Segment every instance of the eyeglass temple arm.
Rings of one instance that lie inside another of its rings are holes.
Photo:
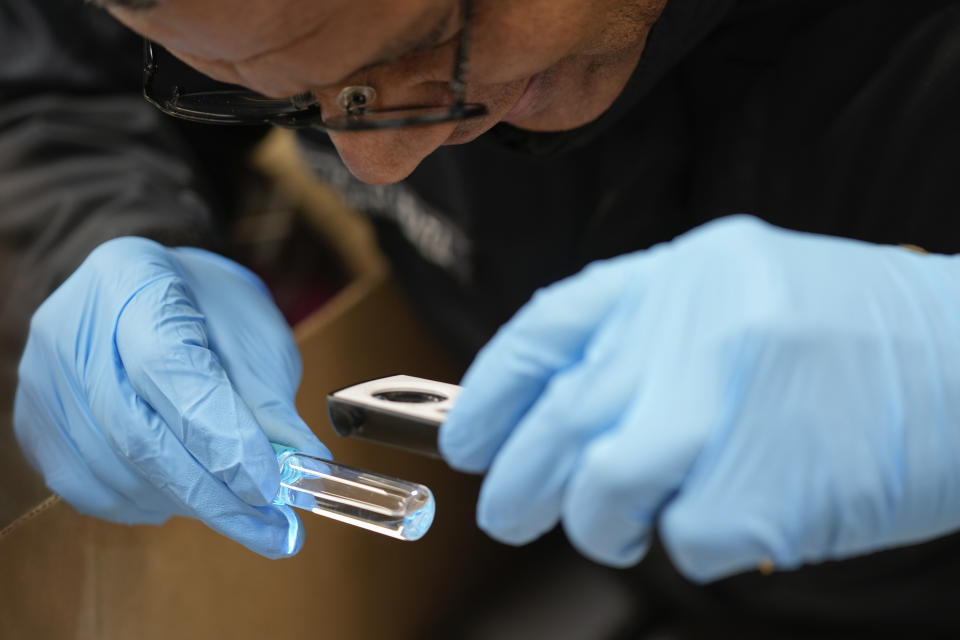
[[[152,42],[147,39],[143,39],[143,88],[144,96],[149,99],[151,93],[152,86],[157,70],[157,63]]]
[[[469,45],[472,5],[471,0],[462,0],[461,7],[463,18],[463,24],[457,49],[451,85],[451,91],[455,105],[463,105],[465,98],[465,93],[467,70],[467,53]]]

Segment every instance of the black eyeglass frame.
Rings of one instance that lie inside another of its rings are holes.
[[[448,86],[452,100],[452,104],[435,106],[405,106],[379,110],[360,106],[349,109],[345,114],[324,119],[320,105],[313,93],[309,91],[287,99],[270,99],[254,92],[240,89],[198,94],[184,93],[179,86],[174,86],[168,99],[157,97],[154,85],[159,66],[153,43],[144,39],[144,63],[143,94],[145,99],[166,114],[182,119],[207,124],[236,125],[275,125],[287,128],[313,128],[335,131],[355,131],[393,129],[422,126],[469,119],[486,115],[488,111],[484,105],[465,102],[472,0],[461,0],[462,23],[452,77]],[[217,110],[203,111],[185,104],[192,95],[199,102],[215,103],[219,99],[223,99]],[[234,109],[229,105],[240,102],[256,105],[258,111],[263,111],[265,106],[267,113],[242,113],[242,109]],[[277,104],[277,111],[270,112],[271,103]]]

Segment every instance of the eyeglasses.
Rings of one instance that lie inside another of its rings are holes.
[[[144,69],[143,94],[149,102],[168,115],[200,123],[232,125],[257,125],[270,124],[290,128],[316,128],[337,131],[357,131],[414,127],[468,119],[486,115],[488,110],[481,104],[466,103],[465,98],[471,7],[471,0],[461,0],[462,23],[452,77],[448,85],[452,103],[438,106],[411,106],[376,109],[369,106],[375,101],[376,93],[372,87],[359,86],[343,88],[337,99],[338,107],[345,113],[325,118],[317,97],[311,90],[286,99],[270,98],[237,86],[215,83],[190,70],[167,54],[168,59],[162,59],[165,52],[149,40],[144,40]]]

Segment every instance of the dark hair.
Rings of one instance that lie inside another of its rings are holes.
[[[158,4],[158,0],[88,0],[98,6],[105,8],[115,7],[136,10],[149,9],[154,7]]]

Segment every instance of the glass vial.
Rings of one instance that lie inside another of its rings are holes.
[[[281,474],[281,489],[275,501],[398,539],[410,541],[417,540],[425,535],[432,523],[435,512],[435,502],[431,491],[425,486],[355,468],[287,449],[278,454]]]

